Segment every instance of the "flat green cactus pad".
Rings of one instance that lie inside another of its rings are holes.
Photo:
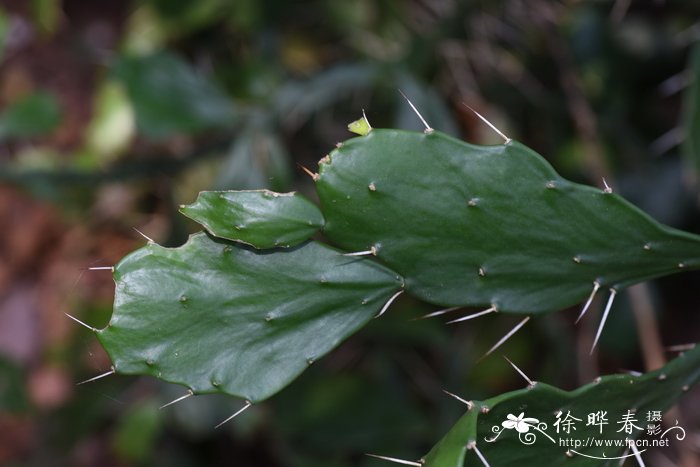
[[[391,295],[401,288],[401,279],[380,265],[366,260],[346,257],[332,248],[313,242],[291,248],[261,251],[197,233],[182,247],[170,249],[150,244],[125,257],[115,268],[114,275],[117,285],[113,317],[107,327],[98,331],[98,337],[110,356],[117,373],[150,375],[166,381],[186,385],[194,394],[219,392],[242,397],[253,402],[265,399],[284,387],[315,360],[323,356],[375,316]]]
[[[255,191],[203,192],[196,202],[181,211],[201,224],[213,235],[197,234],[180,248],[166,249],[152,243],[126,257],[115,268],[116,293],[113,317],[107,327],[96,332],[113,361],[116,373],[144,374],[187,386],[193,394],[219,392],[260,401],[279,391],[314,361],[331,350],[389,304],[401,289],[436,306],[482,305],[501,312],[540,313],[572,306],[600,287],[616,290],[644,280],[700,266],[700,237],[662,226],[614,193],[563,180],[541,156],[517,142],[488,147],[470,145],[435,131],[429,134],[394,130],[367,130],[321,160],[320,175],[314,175],[322,210],[300,195]],[[574,397],[541,385],[519,397],[533,409],[544,410],[533,397],[555,401],[563,409]],[[319,229],[345,252],[307,240]],[[617,376],[631,395],[648,380]],[[696,369],[689,369],[677,378],[695,378]],[[649,395],[617,401],[648,402]],[[471,426],[470,414],[458,426]]]
[[[278,193],[267,190],[255,190],[251,191],[215,191],[201,192],[195,203],[181,208],[181,212],[202,225],[208,232],[217,237],[236,241],[250,245],[260,249],[279,247],[289,247],[307,240],[323,226],[324,220],[322,214],[312,202],[297,193]]]
[[[693,385],[700,379],[700,345],[675,359],[659,370],[639,376],[625,375],[609,375],[569,393],[540,382],[529,388],[503,394],[482,402],[474,401],[473,405],[436,446],[424,458],[425,467],[482,466],[472,442],[491,466],[586,466],[619,465],[619,460],[605,460],[633,454],[623,446],[624,438],[646,440],[668,440],[664,444],[680,443],[685,434],[684,427],[674,428],[674,420],[664,426],[658,419],[659,415],[669,408]],[[659,426],[653,434],[648,432],[649,425]],[[637,449],[643,454],[647,447],[640,444]],[[619,442],[619,446],[605,446],[606,439],[612,444]]]
[[[557,310],[578,303],[590,293],[595,281],[603,287],[619,289],[634,283],[700,265],[700,237],[662,226],[616,194],[563,180],[542,157],[518,142],[486,147],[467,144],[439,132],[425,133],[376,129],[367,135],[349,140],[321,161],[317,190],[326,222],[323,230],[328,239],[347,251],[375,250],[377,259],[406,278],[406,291],[425,301],[442,306],[480,305],[496,307],[500,312],[533,313]]]

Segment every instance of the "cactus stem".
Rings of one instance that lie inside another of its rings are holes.
[[[382,316],[393,302],[396,298],[404,292],[403,288],[397,292],[391,297],[388,300],[384,305],[380,311],[374,318],[378,318]]]
[[[468,409],[472,409],[474,406],[473,402],[464,399],[448,391],[443,389],[443,392],[461,402],[467,405]]]
[[[487,461],[476,445],[476,441],[472,441],[467,444],[467,449],[474,450],[480,460],[485,467],[490,467],[489,463]]]
[[[190,389],[188,389],[187,393],[184,395],[180,397],[161,406],[159,409],[162,409],[169,406],[188,398],[194,395],[194,392]]]
[[[387,461],[399,464],[420,467],[424,464],[420,462],[411,461],[395,458],[378,455],[373,454],[369,453],[366,453],[367,456],[373,457],[378,459]]]
[[[503,356],[506,361],[524,378],[530,387],[534,387],[536,383],[532,380],[517,366],[507,357]]]
[[[598,291],[600,287],[600,284],[596,281],[595,280],[593,289],[583,308],[575,322],[576,325],[582,318],[585,314],[589,308],[593,300],[595,295]]]
[[[637,462],[640,467],[645,467],[645,465],[642,459],[640,451],[636,448],[636,443],[632,442],[630,443],[629,444],[631,449]]]
[[[488,356],[501,346],[504,343],[523,326],[529,321],[530,317],[529,315],[514,327],[504,336],[490,349],[486,353],[480,360]]]
[[[342,255],[344,256],[362,256],[371,255],[376,256],[377,252],[376,246],[372,246],[369,250],[359,251],[360,252],[346,253]]]
[[[610,295],[607,303],[600,323],[592,346],[590,352],[592,354],[597,344],[599,339],[608,316],[610,310],[617,292],[616,290],[611,288],[610,291]]]
[[[695,343],[691,343],[689,344],[685,344],[675,345],[667,347],[666,348],[665,350],[671,352],[681,352],[689,350],[692,350],[696,345]]]
[[[133,227],[134,230],[144,238],[148,241],[148,243],[154,244],[156,242],[138,229],[135,227]]]
[[[252,402],[248,401],[246,401],[244,406],[233,414],[224,420],[214,427],[216,429],[220,427],[234,418],[252,406]]]
[[[510,143],[511,139],[502,132],[494,125],[474,109],[465,103],[462,103],[485,123],[500,136],[504,139],[504,144]]]
[[[93,327],[88,325],[82,321],[71,315],[67,313],[64,313],[65,315],[74,321],[88,329],[94,332],[98,332],[98,330],[97,329]]]
[[[114,271],[114,267],[112,266],[102,266],[98,267],[89,267],[88,270],[92,271],[105,270],[109,270],[113,272]]]
[[[604,186],[604,193],[609,194],[613,192],[612,188],[611,188],[603,177],[602,179]]]
[[[110,375],[115,374],[116,371],[115,371],[114,367],[111,367],[110,371],[104,373],[81,382],[77,383],[77,385],[80,385],[95,381]]]
[[[463,308],[463,306],[455,306],[457,307],[452,307],[444,309],[439,310],[425,315],[417,318],[414,318],[412,321],[425,319],[437,316],[457,310]]]
[[[491,306],[491,307],[485,310],[453,320],[446,323],[447,324],[451,324],[461,322],[475,318],[498,311],[496,307],[495,306]]]
[[[426,134],[430,134],[434,131],[422,116],[415,106],[401,90],[402,89],[398,89],[399,92],[402,96],[407,102],[412,109],[417,115],[426,128],[424,131]]]
[[[314,182],[318,181],[320,177],[318,173],[315,173],[310,170],[304,166],[298,163],[297,164],[305,173],[311,177]]]

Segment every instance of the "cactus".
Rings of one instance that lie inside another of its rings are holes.
[[[623,447],[594,447],[593,439],[601,440],[605,439],[622,440],[646,435],[649,412],[663,412],[675,403],[700,377],[700,345],[658,369],[640,376],[620,374],[601,377],[594,382],[569,392],[538,382],[524,389],[502,394],[482,402],[477,401],[469,402],[469,410],[417,465],[428,467],[457,467],[482,465],[481,456],[491,465],[530,465],[596,466],[605,464],[605,459],[633,455]],[[629,413],[635,418],[634,424],[642,429],[631,427],[631,433],[627,433],[621,420]],[[684,439],[684,429],[670,428],[669,440]],[[568,434],[564,431],[565,425],[560,422],[567,414],[580,420],[569,419],[572,423]],[[604,411],[607,415],[590,424],[587,414]],[[523,431],[514,429],[518,419],[530,429]],[[589,446],[575,446],[572,440],[588,441]],[[610,460],[608,465],[619,465],[619,460]],[[504,426],[503,421],[513,422]],[[535,421],[527,419],[537,417]]]
[[[401,284],[392,272],[373,262],[346,258],[333,249],[313,241],[293,248],[261,251],[200,233],[191,237],[184,246],[172,249],[150,244],[128,256],[115,266],[114,275],[117,285],[113,317],[108,325],[96,334],[112,359],[114,371],[125,374],[144,374],[187,386],[191,394],[222,393],[241,397],[253,402],[263,400],[285,386],[301,372],[372,318]]]
[[[243,243],[260,249],[293,246],[308,239],[323,226],[323,216],[315,205],[296,193],[281,194],[266,190],[251,191],[201,192],[195,203],[181,208],[183,214],[198,222],[214,236]]]
[[[424,133],[374,129],[369,135],[345,142],[321,162],[317,190],[326,222],[323,230],[328,239],[347,251],[374,249],[379,260],[406,278],[406,291],[427,302],[442,306],[491,306],[499,311],[530,314],[558,310],[582,301],[596,285],[615,290],[681,269],[700,267],[700,238],[660,225],[614,193],[570,182],[560,177],[543,158],[518,142],[488,147],[470,145],[438,132]]]
[[[149,375],[188,387],[188,395],[219,392],[257,402],[268,398],[376,315],[381,315],[396,296],[404,291],[431,304],[454,307],[485,305],[489,312],[540,314],[576,304],[603,287],[611,291],[604,319],[617,291],[634,283],[700,266],[700,237],[662,226],[607,188],[603,190],[572,183],[560,177],[542,157],[516,141],[489,147],[471,145],[432,130],[423,133],[394,130],[372,130],[368,122],[366,128],[353,128],[364,134],[344,143],[320,161],[320,174],[311,173],[320,198],[321,211],[300,195],[255,191],[206,192],[181,212],[203,225],[209,234],[194,235],[182,248],[166,249],[152,243],[124,258],[113,270],[117,286],[113,317],[106,328],[95,331],[115,364],[112,372]],[[308,239],[320,228],[341,251]]]

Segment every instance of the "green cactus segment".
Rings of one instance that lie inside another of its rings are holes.
[[[423,459],[425,467],[462,467],[465,463],[469,443],[477,442],[477,425],[479,413],[478,410],[470,409],[463,415],[443,438]]]
[[[659,433],[648,434],[648,425],[662,425],[655,418],[677,402],[700,378],[700,345],[669,363],[663,368],[640,376],[618,375],[604,376],[598,381],[569,392],[538,382],[533,388],[506,393],[483,402],[474,402],[474,407],[466,413],[424,459],[426,467],[457,467],[482,465],[475,452],[467,447],[473,441],[491,466],[517,465],[522,466],[558,465],[565,466],[591,466],[608,465],[602,460],[595,458],[623,456],[625,446],[594,446],[592,439],[603,440],[646,439],[651,440],[668,439],[669,445],[680,442],[676,436],[683,432],[675,427],[662,437],[661,433],[668,429],[668,425],[662,426]],[[538,423],[530,421],[528,433],[519,434],[514,428],[505,428],[501,423],[523,413],[523,418],[534,418],[547,426],[538,425],[542,431],[535,429]],[[629,434],[624,422],[629,410],[634,421]],[[589,413],[606,412],[604,418],[593,418],[589,421]],[[569,433],[564,432],[568,421],[572,422]],[[588,446],[575,446],[576,440],[582,444],[588,440]],[[610,461],[610,465],[620,465],[618,461]],[[637,446],[641,452],[645,446]],[[672,427],[675,422],[667,420]],[[567,418],[567,414],[578,419]],[[561,412],[559,419],[554,415]]]
[[[261,251],[200,233],[191,237],[185,245],[171,250],[151,243],[126,257],[115,267],[116,292],[113,316],[108,326],[98,332],[98,337],[110,356],[117,373],[150,375],[166,381],[185,385],[195,393],[224,393],[245,398],[253,402],[267,398],[284,387],[316,360],[327,353],[375,316],[390,296],[401,288],[401,281],[394,273],[371,261],[345,257],[334,249],[312,241],[294,248]]]
[[[208,232],[217,237],[240,242],[260,249],[279,247],[290,247],[307,240],[322,227],[324,222],[323,215],[313,203],[298,193],[278,193],[267,190],[254,190],[252,191],[208,191],[200,193],[195,203],[181,208],[181,212],[203,226]]]
[[[561,178],[543,158],[518,142],[486,147],[468,144],[438,132],[424,133],[376,129],[367,135],[347,141],[320,162],[320,176],[316,185],[325,219],[324,233],[334,243],[349,251],[366,251],[374,247],[379,260],[406,278],[406,291],[430,303],[446,306],[471,305],[496,306],[499,311],[533,313],[557,310],[580,302],[591,293],[594,281],[607,288],[620,288],[648,279],[700,266],[700,237],[662,226],[619,196],[599,189],[573,183]]]

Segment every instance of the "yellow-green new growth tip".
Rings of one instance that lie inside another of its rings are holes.
[[[363,109],[363,116],[359,119],[348,124],[348,130],[361,136],[364,136],[368,134],[372,131],[372,128],[368,121]]]

